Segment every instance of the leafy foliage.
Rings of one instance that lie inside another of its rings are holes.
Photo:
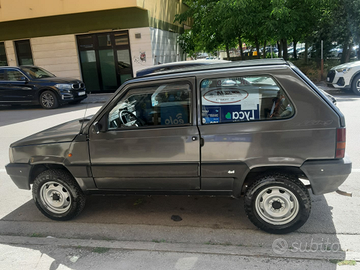
[[[320,40],[324,40],[328,51],[333,41],[343,44],[344,49],[349,48],[355,42],[360,43],[360,1],[356,0],[185,0],[189,8],[183,13],[177,15],[175,21],[182,23],[191,20],[191,29],[179,37],[179,43],[185,52],[194,55],[199,51],[204,50],[210,53],[224,47],[228,50],[237,43],[240,48],[243,41],[255,47],[259,52],[259,47],[269,42],[273,44],[277,42],[283,47],[283,56],[287,59],[287,43],[292,40],[295,44],[300,41],[315,44],[320,48]],[[293,57],[297,57],[295,48]]]

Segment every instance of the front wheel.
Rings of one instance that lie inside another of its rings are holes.
[[[58,107],[59,106],[59,102],[57,97],[55,93],[49,90],[43,91],[40,95],[39,101],[41,106],[46,109],[53,109]]]
[[[33,198],[38,209],[47,217],[54,220],[62,221],[71,219],[77,216],[84,209],[86,198],[82,191],[72,176],[66,171],[58,169],[44,171],[38,175],[34,181],[32,189]]]
[[[287,175],[275,173],[261,177],[249,187],[246,193],[244,202],[246,214],[252,223],[261,229],[267,232],[277,234],[282,234],[289,233],[298,229],[306,222],[310,214],[311,208],[311,200],[308,192],[305,186],[296,178],[290,175]]]
[[[351,88],[353,92],[357,95],[360,95],[360,74],[356,75],[358,76],[355,76],[354,80],[353,80]]]

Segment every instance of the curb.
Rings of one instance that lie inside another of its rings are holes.
[[[288,250],[283,253],[275,253],[273,249],[268,248],[254,247],[231,246],[213,245],[207,245],[183,243],[159,243],[139,241],[116,241],[96,240],[90,239],[86,240],[82,239],[74,239],[49,237],[45,238],[16,236],[0,236],[0,243],[10,245],[34,245],[66,247],[76,248],[80,246],[90,248],[102,248],[117,249],[133,251],[149,251],[154,252],[177,253],[207,254],[214,255],[242,256],[243,257],[261,257],[295,259],[318,260],[354,260],[358,262],[360,261],[360,252],[347,252],[345,255],[344,251],[333,252],[317,251],[312,251],[295,253]]]

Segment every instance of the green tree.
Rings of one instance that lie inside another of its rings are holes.
[[[330,37],[331,37],[333,41],[336,41],[340,44],[342,44],[343,51],[341,59],[341,63],[347,62],[350,60],[351,48],[353,47],[354,43],[359,44],[360,40],[360,1],[350,0],[338,0],[333,3],[334,8],[332,14],[332,20],[330,24],[330,28],[332,29]]]
[[[333,41],[337,42],[343,45],[344,52],[342,61],[348,61],[352,44],[360,42],[360,0],[354,0],[186,0],[186,4],[190,7],[187,11],[176,16],[176,21],[182,23],[191,19],[191,31],[186,31],[179,39],[180,46],[190,54],[200,50],[211,52],[225,47],[228,54],[231,47],[238,43],[242,57],[242,44],[244,40],[256,48],[260,56],[260,45],[266,46],[268,40],[272,42],[278,41],[280,55],[287,59],[287,47],[288,41],[293,41],[295,47],[293,56],[297,59],[296,50],[296,42],[306,42],[305,56],[306,61],[308,44],[314,44],[315,52],[320,56],[320,41],[324,39],[325,49],[329,50]]]

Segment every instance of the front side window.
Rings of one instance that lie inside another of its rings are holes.
[[[202,124],[230,123],[242,121],[246,122],[251,121],[263,120],[284,119],[294,116],[294,108],[284,91],[280,88],[270,76],[251,76],[247,77],[238,77],[207,79],[202,81],[201,85],[202,107]]]
[[[26,72],[26,74],[32,78],[38,79],[40,78],[44,78],[55,77],[55,75],[44,69],[36,67],[23,67],[22,70]]]
[[[122,99],[113,107],[108,116],[108,129],[116,129],[130,127],[144,127],[167,126],[173,126],[190,124],[191,102],[191,86],[187,83],[170,83],[168,84],[162,84],[151,86],[130,89]]]

